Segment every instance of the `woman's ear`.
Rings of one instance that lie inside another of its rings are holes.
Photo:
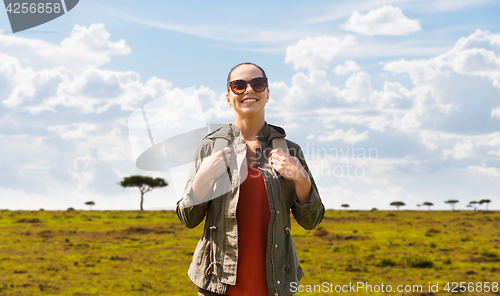
[[[231,102],[229,93],[226,93],[226,98],[228,105],[232,107],[232,103]]]

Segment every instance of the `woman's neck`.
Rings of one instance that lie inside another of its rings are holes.
[[[238,116],[235,116],[234,124],[238,127],[241,133],[243,140],[250,140],[248,141],[256,140],[256,138],[259,134],[263,128],[265,124],[265,120],[264,116],[259,116],[251,118],[242,118]]]

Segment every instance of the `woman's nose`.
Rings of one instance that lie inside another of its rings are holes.
[[[254,91],[251,85],[249,84],[251,83],[247,83],[247,87],[246,88],[245,93],[249,93],[249,91],[255,92]]]

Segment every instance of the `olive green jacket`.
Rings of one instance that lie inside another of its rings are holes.
[[[196,248],[188,273],[191,280],[199,287],[215,293],[225,294],[227,284],[236,285],[238,264],[238,231],[236,215],[241,179],[238,172],[246,156],[246,147],[236,126],[230,124],[216,130],[205,137],[199,145],[189,173],[187,183],[182,198],[178,201],[176,211],[181,222],[188,228],[194,228],[206,217],[203,234]],[[299,282],[304,274],[299,262],[290,231],[290,210],[299,224],[307,230],[313,229],[322,221],[325,209],[320,198],[318,190],[299,146],[291,141],[286,140],[290,154],[298,158],[310,177],[312,186],[308,204],[301,205],[292,186],[288,188],[284,178],[273,169],[269,159],[273,138],[285,137],[285,131],[279,127],[266,124],[257,138],[263,149],[257,148],[256,154],[261,156],[258,160],[258,166],[264,179],[269,203],[270,217],[267,240],[266,271],[269,295],[291,295],[290,288],[291,282]],[[230,168],[231,178],[220,178],[214,189],[210,190],[204,203],[196,204],[192,198],[192,182],[204,157],[211,156],[215,138],[223,138],[229,141],[232,154]]]

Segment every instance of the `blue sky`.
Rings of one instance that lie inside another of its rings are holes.
[[[122,177],[140,174],[170,179],[169,173],[142,171],[135,166],[128,136],[127,118],[143,105],[177,89],[196,87],[207,123],[227,123],[232,121],[231,109],[224,103],[225,81],[229,69],[240,62],[249,61],[262,65],[270,81],[271,99],[266,111],[267,122],[285,127],[289,139],[308,149],[307,159],[326,207],[338,209],[342,203],[349,203],[352,209],[389,209],[391,201],[404,201],[407,209],[417,209],[417,205],[427,201],[435,203],[434,209],[450,209],[444,200],[459,199],[458,209],[464,209],[471,200],[491,199],[490,209],[500,210],[500,4],[496,1],[479,0],[389,1],[326,1],[233,3],[193,1],[144,2],[130,1],[92,1],[86,0],[62,17],[29,30],[12,34],[6,13],[0,15],[0,129],[0,208],[61,210],[71,207],[85,209],[85,201],[95,201],[94,209],[139,209],[139,189],[124,189],[116,184]],[[146,193],[144,209],[173,209],[177,200],[170,186]]]

